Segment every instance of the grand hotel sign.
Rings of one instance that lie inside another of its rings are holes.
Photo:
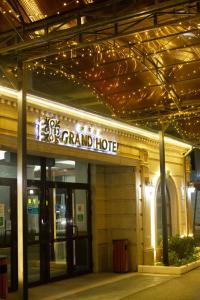
[[[74,128],[62,128],[59,120],[55,118],[44,117],[39,120],[36,124],[36,137],[39,141],[72,147],[111,154],[116,154],[118,147],[117,142],[111,138],[102,134],[101,135],[101,130],[93,126],[90,126],[77,123],[74,126]]]

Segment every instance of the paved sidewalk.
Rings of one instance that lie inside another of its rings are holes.
[[[171,280],[175,276],[157,275],[150,275],[135,273],[120,274],[108,273],[101,273],[97,274],[90,274],[48,284],[29,289],[29,300],[86,300],[118,300],[128,296],[133,293],[137,293],[144,290],[144,289],[153,287]],[[22,300],[18,299],[16,294],[9,294],[8,300]]]
[[[146,289],[140,292],[136,293],[133,292],[132,294],[122,299],[125,300],[200,300],[200,268],[191,271],[181,276],[168,281],[156,286],[153,288]],[[91,299],[87,298],[87,300]]]
[[[29,300],[200,300],[200,268],[199,268],[180,276],[156,275],[134,273],[120,274],[108,273],[90,274],[48,284],[29,289]],[[22,300],[17,298],[16,294],[9,294],[8,300]]]

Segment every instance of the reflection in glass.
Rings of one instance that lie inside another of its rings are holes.
[[[28,230],[28,240],[29,242],[34,241],[38,241],[39,239],[39,204],[40,202],[39,197],[39,193],[38,189],[32,188],[33,189],[29,188],[27,194],[28,194],[27,205],[27,212]]]
[[[17,176],[16,159],[16,154],[6,151],[4,151],[0,150],[0,177],[5,178],[16,178]]]
[[[67,225],[67,203],[68,195],[66,189],[61,189],[52,188],[50,191],[50,196],[52,205],[51,216],[51,239],[55,241],[50,244],[50,274],[51,278],[62,275],[66,274],[67,270],[67,247],[66,249],[67,243],[62,239],[66,239],[67,229],[66,231]]]
[[[66,241],[62,241],[58,242],[55,242],[50,245],[51,252],[50,267],[50,276],[51,278],[62,275],[65,275],[67,271],[67,270],[66,249],[67,245]]]
[[[0,150],[0,177],[3,178],[17,178],[17,157],[16,153],[5,151]],[[40,157],[28,156],[27,159],[27,179],[32,180],[40,180],[41,176]]]
[[[34,244],[36,245],[29,245],[28,248],[28,281],[29,283],[39,281],[40,279],[40,245],[38,244]]]
[[[51,226],[51,235],[52,239],[61,239],[66,238],[67,217],[67,201],[68,197],[67,190],[53,188],[51,189],[50,190],[50,200],[52,207],[51,211],[50,212],[51,222],[50,220]]]
[[[87,175],[88,169],[88,164],[86,163],[78,162],[73,160],[55,159],[55,164],[52,166],[48,166],[48,163],[47,166],[47,180],[52,181],[67,182],[71,182],[75,183],[76,182],[83,183],[87,183],[88,181],[88,173]]]
[[[79,235],[83,235],[87,233],[88,228],[87,227],[87,190],[75,189],[77,190],[73,190],[72,195],[73,214],[73,224],[77,224],[76,225],[78,229],[78,233]]]
[[[30,180],[40,180],[41,176],[41,167],[38,165],[27,165],[27,179]]]
[[[11,240],[11,217],[10,198],[10,186],[0,186],[0,245],[6,245],[10,244]]]
[[[195,190],[195,191],[191,193],[191,197],[192,211],[192,222],[194,230],[194,235],[195,239],[199,242],[200,240],[200,191],[196,189]]]

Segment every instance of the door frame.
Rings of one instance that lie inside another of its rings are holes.
[[[90,180],[90,164],[88,164],[88,183],[80,183],[60,182],[46,181],[46,158],[40,156],[41,174],[41,180],[27,180],[27,190],[31,188],[38,188],[40,191],[40,204],[39,217],[40,235],[44,236],[47,232],[43,230],[41,224],[41,220],[44,215],[48,217],[46,208],[47,190],[49,188],[63,188],[68,190],[72,196],[72,190],[80,189],[88,191],[87,204],[87,224],[88,232],[87,230],[88,248],[89,266],[87,271],[82,273],[88,273],[92,272],[92,268],[93,264],[92,259],[92,236],[91,203]],[[17,254],[18,250],[17,245],[17,178],[0,178],[0,185],[10,186],[10,195],[11,217],[12,226],[11,251],[11,291],[17,290],[18,280],[17,281],[18,273],[18,267]],[[71,268],[71,271],[67,274],[63,276],[59,276],[54,278],[50,278],[49,273],[48,265],[46,263],[50,261],[49,251],[43,251],[44,248],[41,245],[42,240],[40,237],[39,241],[35,242],[40,244],[40,280],[36,282],[30,283],[29,282],[29,286],[33,286],[57,280],[82,274],[81,272],[77,274],[73,272],[73,268]],[[26,247],[27,251],[30,244],[28,241],[28,237],[26,237]],[[85,237],[80,236],[79,239],[81,239]]]
[[[10,250],[10,257],[11,277],[11,286],[9,287],[9,291],[13,291],[17,290],[18,283],[17,281],[18,271],[17,273],[18,264],[18,260],[17,233],[17,191],[16,186],[17,188],[17,183],[16,179],[8,178],[0,178],[0,186],[9,186],[10,188],[10,206],[11,214],[10,212],[11,226],[11,231]],[[0,248],[4,248],[4,246],[0,246]]]
[[[40,207],[39,212],[40,236],[39,241],[35,242],[40,245],[40,279],[41,280],[29,283],[29,286],[34,286],[70,277],[74,277],[73,276],[92,272],[92,242],[91,219],[91,212],[90,183],[76,183],[60,182],[33,180],[27,180],[27,190],[31,188],[36,188],[40,189]],[[66,274],[61,275],[51,278],[50,275],[50,247],[49,245],[52,241],[50,235],[50,209],[52,209],[50,202],[49,201],[47,206],[46,200],[48,197],[48,189],[52,188],[65,189],[69,196],[69,202],[73,203],[72,202],[72,190],[87,190],[87,229],[88,227],[87,235],[75,238],[71,237],[66,237],[66,241],[68,245],[67,252],[69,256],[68,258],[69,268]],[[84,272],[80,272],[76,274],[73,269],[73,242],[75,239],[79,240],[87,237],[88,243],[88,250],[89,264],[88,271]],[[45,219],[46,223],[46,226],[41,226]],[[27,248],[32,243],[27,242]]]
[[[75,275],[73,267],[73,241],[75,240],[88,239],[88,250],[89,262],[88,273],[92,271],[92,244],[91,223],[91,210],[90,195],[89,182],[88,184],[80,183],[76,183],[56,182],[52,182],[48,181],[47,183],[46,181],[46,189],[56,188],[65,190],[68,195],[69,199],[68,203],[70,208],[70,213],[69,217],[72,218],[72,194],[73,190],[83,190],[87,191],[87,234],[83,236],[79,236],[75,237],[74,238],[73,233],[71,237],[67,236],[66,237],[65,239],[67,243],[67,255],[69,255],[68,259],[69,267],[68,272],[64,275],[59,276],[56,278],[63,278],[70,277]],[[48,271],[48,280],[50,281],[54,280],[54,278],[50,278],[49,273]],[[77,275],[81,275],[80,271]],[[51,224],[48,225],[51,226]]]

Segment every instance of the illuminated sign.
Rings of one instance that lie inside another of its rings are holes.
[[[72,128],[62,129],[59,120],[55,118],[44,117],[39,120],[36,124],[36,131],[37,139],[44,142],[73,147],[89,150],[111,154],[116,154],[118,146],[116,141],[110,138],[105,137],[101,135],[101,130],[91,126],[82,125],[78,123]]]

